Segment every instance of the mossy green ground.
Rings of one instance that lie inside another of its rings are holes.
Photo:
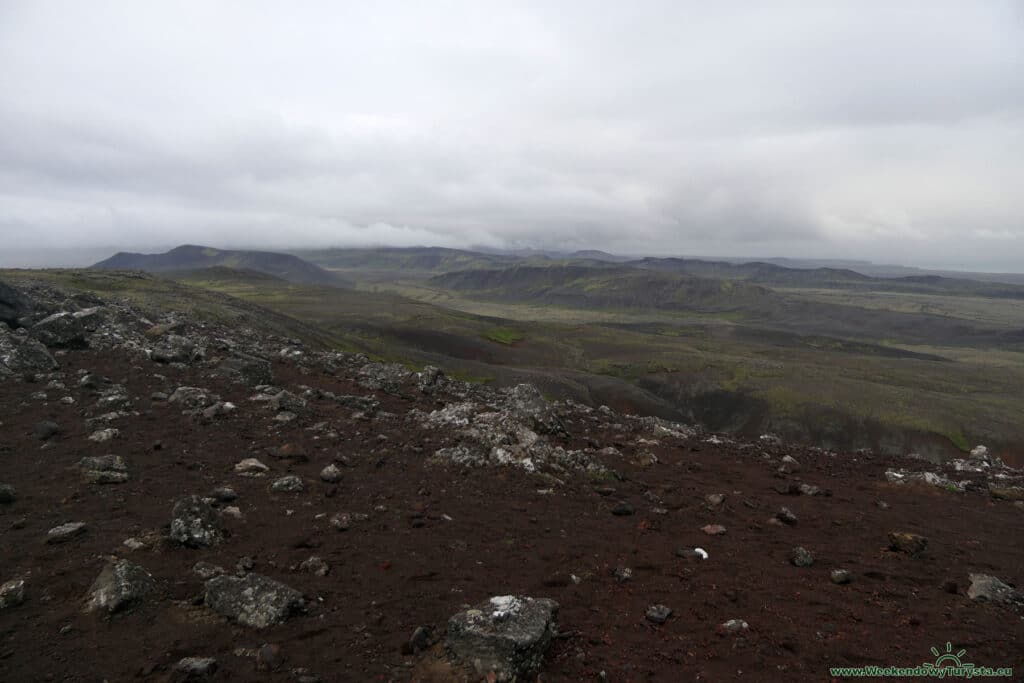
[[[979,442],[1024,444],[1024,353],[1011,345],[1002,348],[903,343],[778,334],[762,334],[738,312],[688,312],[630,309],[598,309],[479,300],[414,282],[397,282],[391,291],[378,281],[358,290],[296,285],[266,278],[187,275],[181,281],[92,271],[0,271],[0,278],[12,281],[41,280],[72,289],[125,298],[154,309],[166,308],[232,324],[267,327],[270,331],[345,350],[368,352],[381,359],[440,364],[455,376],[482,382],[535,381],[546,394],[593,401],[628,395],[633,404],[642,399],[664,412],[681,405],[682,397],[713,389],[766,401],[777,418],[795,417],[822,407],[892,427],[934,434],[961,450]],[[942,297],[933,304],[954,315],[958,304],[965,320],[982,317],[989,323],[1017,324],[1013,310],[1000,301],[978,306],[970,298]],[[855,292],[843,295],[856,303],[919,305],[921,294],[913,294],[915,303]],[[892,351],[923,354],[919,357],[889,357]]]

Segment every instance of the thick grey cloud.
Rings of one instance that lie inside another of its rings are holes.
[[[1010,270],[1024,270],[1024,15],[1015,2],[584,2],[490,3],[48,2],[0,3],[0,232],[6,264],[43,247],[157,249],[184,242],[271,247],[372,244],[611,249],[627,253],[819,256]]]

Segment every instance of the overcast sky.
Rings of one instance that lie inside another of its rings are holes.
[[[96,249],[154,250],[189,242],[216,246],[419,245],[603,249],[625,253],[856,258],[920,265],[1024,271],[1024,3],[984,1],[660,2],[275,2],[64,2],[0,1],[0,262],[9,264],[40,248],[75,249],[82,261]]]

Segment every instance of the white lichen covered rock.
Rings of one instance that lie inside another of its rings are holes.
[[[558,603],[552,600],[506,595],[492,598],[455,615],[449,620],[445,647],[453,662],[471,669],[488,680],[505,681],[523,680],[538,670],[552,638],[557,632]]]

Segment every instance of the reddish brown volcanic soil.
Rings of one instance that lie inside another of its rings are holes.
[[[974,602],[965,597],[970,572],[984,572],[1024,586],[1024,509],[985,494],[886,484],[884,473],[892,460],[827,454],[797,447],[664,439],[654,445],[578,418],[567,422],[566,448],[617,446],[623,457],[598,456],[624,480],[597,482],[579,473],[558,487],[517,468],[465,468],[424,462],[435,449],[456,442],[450,434],[418,430],[404,415],[413,407],[432,411],[446,397],[375,395],[388,415],[361,421],[337,403],[312,400],[310,412],[284,427],[274,422],[245,385],[213,384],[203,369],[173,369],[107,352],[74,350],[60,357],[68,391],[49,391],[49,402],[28,398],[46,383],[0,382],[0,482],[16,487],[17,501],[0,507],[0,582],[26,575],[28,601],[0,613],[0,681],[171,681],[175,662],[186,656],[216,657],[215,681],[291,681],[301,666],[329,681],[415,681],[422,657],[402,653],[416,626],[428,626],[439,639],[450,616],[467,604],[510,592],[558,600],[560,632],[544,662],[541,681],[624,681],[826,681],[830,666],[921,665],[949,641],[976,665],[1016,667],[1024,680],[1024,620],[1012,608]],[[309,610],[261,632],[230,623],[202,605],[203,581],[190,570],[199,559],[233,570],[242,556],[253,558],[255,570],[303,591]],[[161,542],[151,549],[129,550],[122,541],[151,532],[166,536],[173,502],[179,495],[207,493],[220,484],[235,488],[243,519],[224,518],[229,537],[215,548],[196,550]],[[110,616],[83,613],[83,598],[110,554],[126,558],[150,571],[157,581],[158,593],[130,610]],[[85,421],[96,399],[74,381],[82,368],[126,385],[140,415],[115,422],[121,436],[106,444],[90,443]],[[239,407],[231,414],[206,422],[149,396],[181,385],[210,387]],[[301,383],[340,394],[372,395],[346,378],[303,373],[294,365],[277,363],[274,384],[298,393]],[[74,464],[84,456],[109,453],[125,457],[132,478],[125,484],[85,484]],[[887,533],[895,529],[923,534],[931,543],[918,558],[888,550]],[[284,664],[277,672],[262,672],[244,651],[266,643],[280,644]],[[85,521],[87,533],[62,545],[46,545],[46,530],[68,521]],[[232,472],[236,461],[256,456],[272,468],[269,478],[247,479]],[[804,481],[832,491],[832,497],[784,495],[772,489],[789,481]],[[305,478],[304,493],[269,493],[271,479],[289,473]],[[319,513],[365,512],[369,519],[337,532]],[[349,459],[340,485],[325,484],[317,474],[338,455]],[[274,459],[263,448],[295,444],[308,455],[308,462]],[[64,431],[44,445],[32,432],[40,420],[55,420]],[[316,554],[331,566],[324,578],[298,570],[297,564]],[[813,567],[794,568],[787,557],[798,544],[815,554]],[[674,610],[662,627],[647,622],[644,611],[657,602]],[[740,636],[716,635],[719,623],[743,618],[751,628]],[[778,458],[789,452],[803,465],[798,475],[777,474]],[[768,523],[783,505],[800,518],[794,527]],[[677,558],[676,548],[705,547],[707,561]],[[341,438],[319,438],[308,427],[328,421]],[[837,567],[853,572],[851,585],[834,585],[828,576]],[[646,466],[630,461],[642,449],[655,453],[660,462]],[[632,516],[613,516],[610,509],[624,499],[637,509]],[[633,579],[620,584],[610,573],[617,567],[631,567]],[[728,533],[712,537],[700,531],[706,524],[723,524]],[[711,509],[703,498],[709,493],[725,493],[724,504]],[[919,471],[922,463],[908,460],[894,464]],[[594,488],[611,484],[615,494],[600,496]],[[74,406],[56,401],[66,393],[77,399]]]

